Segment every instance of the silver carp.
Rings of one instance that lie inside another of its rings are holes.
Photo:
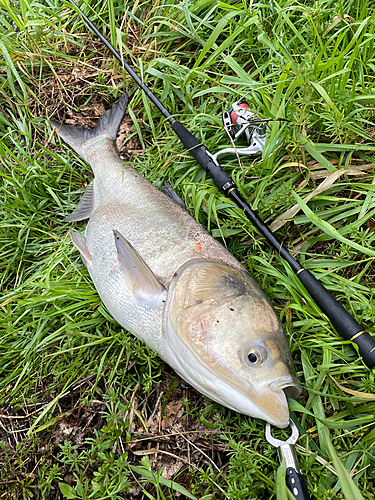
[[[295,374],[288,344],[280,321],[265,294],[241,264],[182,207],[148,182],[134,169],[119,158],[115,144],[116,134],[129,101],[125,94],[100,120],[96,128],[92,130],[52,122],[63,140],[67,143],[91,165],[95,179],[89,184],[76,209],[64,220],[71,221],[89,219],[84,235],[70,230],[71,240],[79,251],[102,301],[118,323],[152,348],[186,381],[209,398],[235,411],[268,421],[272,425],[285,428],[290,420],[286,396],[297,398],[302,391]]]

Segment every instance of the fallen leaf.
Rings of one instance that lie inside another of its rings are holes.
[[[306,197],[302,200],[306,203],[312,199],[315,196],[321,193],[331,187],[337,179],[345,173],[346,169],[340,169],[331,173],[326,177],[324,181],[320,183],[318,187],[311,193]],[[270,226],[271,231],[276,231],[295,216],[301,209],[301,208],[297,203],[288,210],[272,223]]]

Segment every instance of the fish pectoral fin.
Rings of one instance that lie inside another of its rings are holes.
[[[191,266],[190,275],[186,275],[188,279],[186,289],[185,300],[187,304],[183,307],[199,305],[205,303],[212,305],[218,305],[236,298],[244,294],[245,290],[241,275],[239,271],[223,263],[215,261],[197,263],[195,266]]]
[[[66,222],[80,221],[91,217],[92,213],[94,209],[94,179],[87,187],[78,204],[76,208],[72,212],[71,214],[66,217],[63,221]]]
[[[135,296],[141,297],[147,300],[147,298],[156,296],[165,295],[166,291],[164,286],[159,281],[149,267],[135,249],[118,231],[113,231],[117,250],[119,264],[128,287],[133,292]]]
[[[79,251],[81,255],[83,261],[86,267],[89,267],[92,261],[92,257],[87,247],[85,238],[84,234],[83,234],[70,230],[70,236],[72,241],[74,245]]]

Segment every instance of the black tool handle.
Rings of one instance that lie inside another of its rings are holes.
[[[305,477],[299,472],[295,469],[291,467],[286,469],[286,484],[288,488],[293,494],[297,500],[310,500],[310,497],[308,493],[306,481]]]

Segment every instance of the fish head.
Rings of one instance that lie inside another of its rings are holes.
[[[164,338],[168,362],[181,376],[204,394],[226,406],[242,413],[266,420],[273,425],[283,428],[287,426],[289,421],[288,397],[297,398],[302,391],[295,373],[288,343],[280,321],[265,294],[247,272],[216,261],[196,259],[181,268],[170,285],[164,321]]]

